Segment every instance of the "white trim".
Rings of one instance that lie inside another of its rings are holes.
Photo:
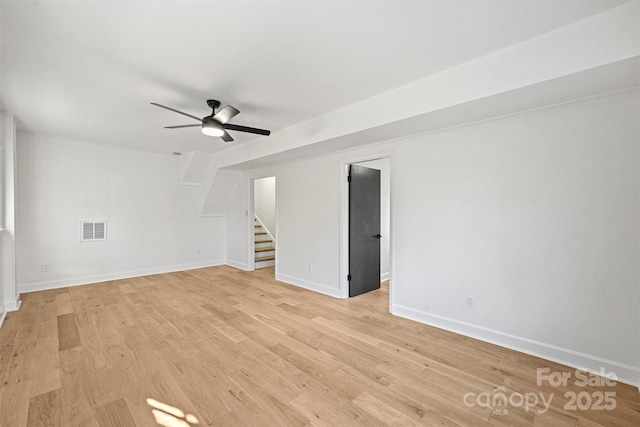
[[[194,263],[147,269],[101,275],[78,277],[27,284],[22,284],[18,286],[19,293],[26,293],[38,291],[55,289],[103,282],[144,276],[190,270],[209,267],[220,266],[226,263],[222,260],[217,260],[208,262]]]
[[[391,273],[387,272],[385,273],[381,273],[380,277],[380,281],[382,282],[388,280],[389,280],[390,274]]]
[[[18,295],[15,301],[6,301],[4,302],[4,306],[6,310],[6,312],[9,312],[18,311],[20,307],[22,302],[20,298],[20,295]]]
[[[279,274],[276,272],[275,279],[285,283],[303,288],[333,297],[338,298],[343,298],[341,295],[340,289],[336,288],[329,287],[321,284],[308,281],[287,275]]]
[[[4,154],[0,160],[4,168],[4,192],[3,199],[4,207],[3,230],[0,234],[1,256],[0,282],[6,311],[16,311],[20,305],[20,297],[17,288],[16,263],[16,245],[15,238],[16,232],[17,174],[17,134],[15,118],[12,113],[0,114],[0,118],[5,124],[4,135],[0,135],[0,145],[3,149]]]
[[[4,302],[0,302],[0,327],[1,327],[6,316],[10,312],[17,311],[21,305],[20,295],[18,295],[15,301]]]
[[[2,326],[2,324],[7,314],[7,312],[3,303],[0,303],[0,329]]]
[[[247,271],[253,271],[253,269],[250,265],[245,263],[241,263],[229,260],[226,260],[224,263],[225,265],[242,270]]]
[[[602,367],[608,372],[615,373],[619,381],[625,383],[637,386],[640,390],[640,368],[600,357],[514,335],[445,317],[432,314],[401,305],[393,305],[392,314],[445,330],[527,354],[589,372],[599,374]]]

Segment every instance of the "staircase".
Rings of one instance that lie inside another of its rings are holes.
[[[275,241],[262,224],[257,217],[254,220],[254,231],[255,253],[255,269],[265,268],[266,267],[275,266]]]

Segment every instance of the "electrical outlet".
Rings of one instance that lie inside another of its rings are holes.
[[[312,272],[312,264],[308,264],[307,268],[308,270],[308,272]]]
[[[41,272],[49,272],[49,265],[41,265]]]
[[[466,306],[470,308],[475,308],[475,297],[468,295],[466,297]]]

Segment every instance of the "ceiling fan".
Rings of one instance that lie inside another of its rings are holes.
[[[229,120],[241,112],[233,107],[228,105],[221,109],[216,114],[216,109],[220,106],[220,102],[216,100],[207,100],[207,104],[212,110],[211,115],[201,118],[179,111],[175,109],[152,102],[151,104],[186,116],[201,122],[201,124],[170,126],[164,128],[171,129],[193,127],[201,127],[203,133],[210,136],[218,136],[226,142],[230,142],[234,140],[226,130],[238,131],[269,136],[271,131],[262,129],[238,125],[228,123]]]

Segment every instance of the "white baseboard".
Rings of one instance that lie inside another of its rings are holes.
[[[249,266],[248,264],[235,262],[236,261],[226,260],[224,264],[229,266],[232,267],[246,271],[252,271]]]
[[[308,281],[294,277],[286,275],[276,273],[275,278],[280,281],[296,286],[327,295],[337,298],[342,298],[340,291],[340,289],[330,287],[320,284]]]
[[[20,306],[22,301],[21,301],[19,296],[18,296],[16,301],[12,301],[8,302],[0,303],[0,328],[8,312],[16,311],[18,310]]]
[[[4,305],[6,312],[18,311],[20,306],[22,302],[19,295],[18,296],[15,301],[4,302]]]
[[[385,273],[381,273],[380,277],[380,281],[382,282],[390,279],[390,273],[388,272]]]
[[[206,262],[186,264],[123,272],[113,273],[102,275],[76,277],[51,281],[26,284],[19,284],[18,289],[19,293],[25,293],[69,287],[130,278],[181,271],[224,265],[224,261],[220,260]]]
[[[0,329],[2,326],[2,324],[6,316],[7,312],[3,303],[0,303]]]
[[[608,373],[615,373],[619,381],[640,388],[640,368],[630,365],[579,352],[569,349],[505,333],[495,330],[428,313],[405,306],[394,304],[391,310],[392,314],[442,329],[514,350],[599,375],[603,369]]]

